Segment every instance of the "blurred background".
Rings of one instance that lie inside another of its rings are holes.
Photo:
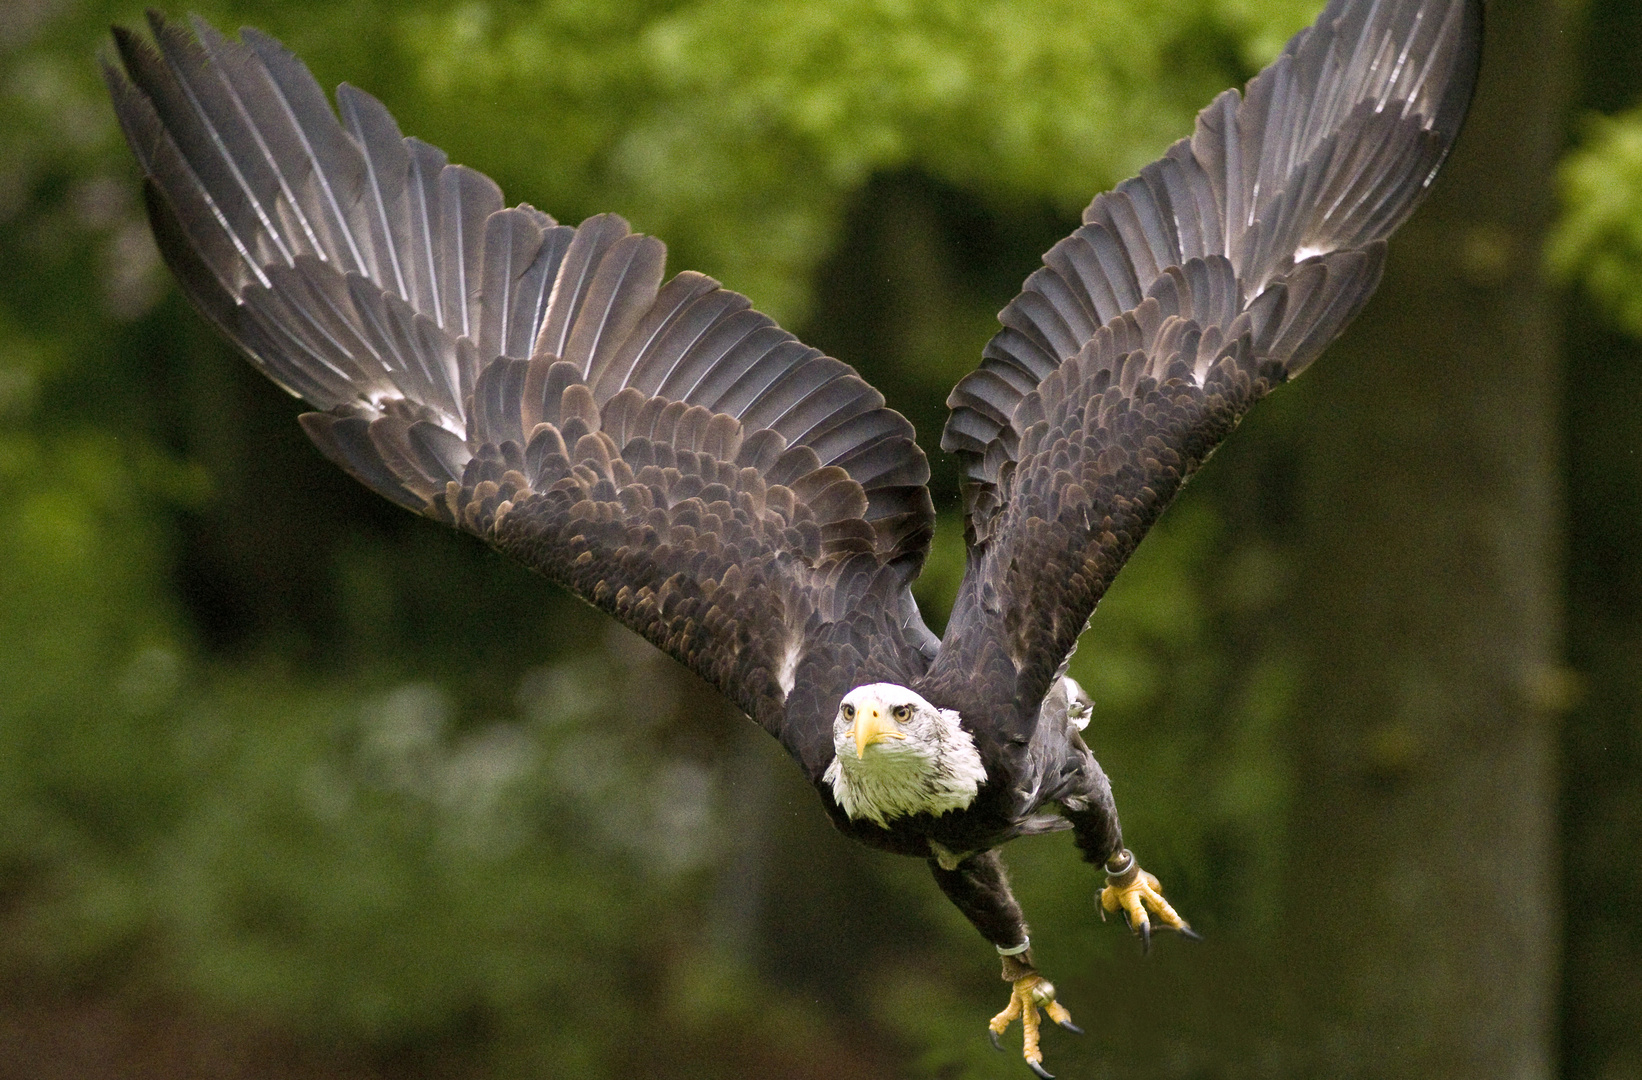
[[[914,863],[839,838],[780,749],[678,666],[589,608],[481,546],[371,496],[320,458],[293,421],[301,406],[255,374],[185,305],[158,260],[93,58],[139,7],[91,0],[9,0],[0,10],[0,999],[0,1077],[1016,1077],[1022,1064],[985,1048],[983,1023],[1007,998],[993,954]],[[1434,196],[1392,245],[1386,283],[1360,320],[1309,374],[1256,410],[1171,509],[1103,603],[1073,664],[1097,704],[1088,739],[1113,779],[1129,842],[1208,941],[1139,946],[1095,913],[1099,881],[1061,833],[1007,850],[1041,963],[1089,1036],[1047,1035],[1048,1065],[1064,1077],[1427,1077],[1616,1079],[1642,1076],[1642,9],[1634,0],[1497,0],[1476,108]],[[403,126],[564,221],[611,209],[671,244],[672,267],[707,271],[862,373],[919,426],[943,523],[917,595],[938,630],[962,570],[954,464],[937,450],[946,390],[976,362],[1000,308],[1092,196],[1164,151],[1216,92],[1250,78],[1321,6],[1319,0],[448,0],[205,3],[193,7],[218,26],[259,25],[301,54],[327,88],[345,79],[383,98]]]

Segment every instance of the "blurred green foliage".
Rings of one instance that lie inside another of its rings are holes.
[[[169,993],[369,1054],[438,1047],[486,1075],[612,1075],[665,1062],[668,1075],[835,1074],[882,1058],[948,1077],[1016,1068],[980,1053],[979,1023],[1002,1003],[987,951],[916,866],[833,851],[813,801],[789,804],[815,820],[789,849],[785,779],[758,793],[778,754],[660,655],[487,551],[358,493],[302,442],[291,404],[255,378],[177,298],[148,240],[135,177],[92,64],[110,21],[137,22],[133,5],[22,0],[0,19],[0,492],[0,911],[0,980]],[[946,389],[976,361],[996,310],[1088,199],[1189,131],[1194,110],[1254,72],[1318,6],[1314,0],[919,0],[321,4],[199,4],[219,27],[252,22],[285,39],[328,85],[346,78],[383,97],[403,125],[565,221],[613,209],[672,244],[673,266],[708,271],[864,371],[917,421],[932,458]],[[1130,837],[1199,926],[1270,927],[1258,878],[1279,865],[1287,772],[1278,741],[1297,674],[1266,614],[1284,593],[1282,552],[1229,527],[1237,510],[1196,492],[1161,525],[1111,592],[1073,665],[1099,706],[1088,736],[1113,778]],[[1642,117],[1603,123],[1567,168],[1568,211],[1554,256],[1642,332]],[[726,896],[762,862],[806,867],[813,858],[842,876],[808,884],[841,911],[889,912],[839,964],[856,982],[824,1001],[771,941],[788,915],[765,892],[761,918],[739,922]],[[1044,957],[1070,973],[1129,943],[1093,924],[1093,878],[1059,837],[1009,852]],[[962,573],[961,526],[947,513],[918,596],[938,623]],[[961,235],[929,224],[957,207]]]
[[[1642,336],[1642,107],[1614,116],[1592,115],[1586,119],[1580,143],[1563,161],[1560,172],[1562,214],[1547,247],[1547,260],[1556,275],[1584,286],[1617,323],[1633,335]]]

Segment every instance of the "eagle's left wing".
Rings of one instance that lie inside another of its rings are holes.
[[[603,214],[571,228],[528,206],[506,208],[494,182],[401,132],[382,104],[350,86],[338,90],[341,122],[303,64],[273,39],[249,29],[234,43],[196,19],[195,33],[151,15],[157,47],[116,29],[122,67],[104,66],[118,116],[144,171],[151,220],[160,249],[192,301],[268,376],[315,408],[301,423],[320,450],[368,486],[403,506],[480,536],[605,610],[690,667],[773,733],[816,779],[833,756],[831,721],[839,698],[855,684],[920,675],[935,647],[908,590],[926,555],[933,524],[926,461],[909,424],[847,365],[804,345],[713,279],[686,271],[663,283],[664,245]]]
[[[929,685],[963,701],[979,682],[1000,738],[1024,741],[1046,694],[1110,581],[1188,476],[1259,398],[1311,362],[1368,300],[1381,274],[1385,237],[1412,213],[1453,143],[1471,96],[1481,51],[1481,0],[1332,0],[1313,27],[1301,31],[1241,95],[1230,89],[1199,114],[1195,134],[1085,210],[1083,226],[1054,248],[999,317],[1005,328],[988,345],[982,366],[956,386],[942,445],[963,460],[970,561]]]

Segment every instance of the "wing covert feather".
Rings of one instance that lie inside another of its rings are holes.
[[[159,247],[192,301],[271,378],[321,411],[302,416],[303,430],[340,467],[394,502],[476,534],[617,617],[695,670],[780,739],[815,779],[832,759],[831,720],[838,698],[852,686],[887,678],[908,683],[925,670],[936,647],[909,594],[934,528],[926,461],[905,421],[848,366],[807,347],[711,278],[686,272],[664,283],[665,246],[610,214],[571,228],[528,206],[506,209],[495,183],[401,132],[381,102],[346,84],[336,93],[340,120],[300,60],[271,38],[249,29],[234,43],[197,19],[192,31],[150,15],[156,47],[123,28],[114,32],[121,68],[105,60],[104,73],[124,131],[145,173],[145,192]]]
[[[1363,307],[1379,281],[1386,236],[1415,209],[1454,142],[1475,82],[1481,43],[1481,0],[1331,0],[1324,12],[1240,93],[1228,89],[1199,114],[1194,135],[1088,206],[1079,229],[1051,249],[1008,307],[978,369],[954,387],[943,443],[963,464],[969,561],[949,629],[925,685],[961,700],[978,670],[1013,687],[1010,703],[977,702],[1007,735],[1026,735],[1104,590],[1179,487],[1257,399],[1307,366]]]

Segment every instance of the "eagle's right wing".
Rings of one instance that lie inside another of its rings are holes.
[[[1260,397],[1310,363],[1362,307],[1379,281],[1386,237],[1411,214],[1454,142],[1475,84],[1481,45],[1482,0],[1332,0],[1314,25],[1294,36],[1280,57],[1238,93],[1229,89],[1199,114],[1195,134],[1087,208],[1082,228],[1054,247],[1005,311],[981,366],[956,386],[942,443],[965,463],[969,564],[929,685],[952,695],[977,682],[991,686],[1004,738],[1024,737],[1107,585],[1187,477]]]
[[[160,249],[192,301],[273,380],[320,411],[302,416],[303,428],[333,461],[394,502],[481,536],[616,617],[689,666],[779,738],[815,778],[832,758],[831,720],[838,698],[855,684],[919,675],[935,649],[908,590],[926,555],[933,524],[926,460],[908,423],[848,366],[805,346],[709,277],[684,272],[663,284],[664,246],[608,214],[570,228],[527,206],[505,209],[495,183],[401,132],[379,101],[345,84],[337,93],[341,124],[305,66],[279,43],[251,29],[234,43],[196,19],[195,35],[151,15],[158,50],[125,30],[115,30],[123,70],[104,64],[120,123],[145,172],[148,207]]]

